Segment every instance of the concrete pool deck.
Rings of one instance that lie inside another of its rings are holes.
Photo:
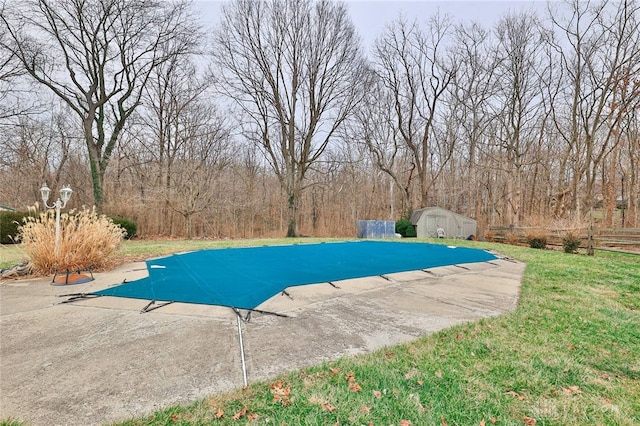
[[[131,417],[151,414],[154,410],[240,388],[244,385],[236,313],[225,307],[175,303],[143,314],[139,311],[149,303],[143,300],[103,297],[64,304],[62,294],[91,292],[146,276],[145,264],[141,262],[124,265],[110,272],[95,274],[95,281],[65,286],[50,286],[51,278],[0,282],[0,420],[10,418],[34,425],[91,425],[124,420]],[[335,283],[339,289],[326,283],[288,288],[287,295],[276,295],[261,305],[257,309],[285,314],[287,318],[256,313],[242,327],[249,383],[271,378],[279,374],[348,355],[354,355],[405,342],[457,324],[514,311],[517,305],[525,265],[509,258],[488,262],[442,267],[378,277],[359,278]]]

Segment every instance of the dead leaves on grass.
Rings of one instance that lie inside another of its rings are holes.
[[[521,394],[519,394],[516,392],[511,390],[506,392],[507,395],[510,395],[519,400],[525,400],[526,398],[526,396]]]
[[[233,415],[233,420],[238,420],[246,415],[247,411],[247,407],[245,406],[244,405],[243,409]]]
[[[223,409],[219,408],[216,413],[215,416],[216,419],[220,419],[224,416],[224,412],[225,413]]]
[[[357,392],[362,390],[362,387],[357,383],[355,379],[355,375],[353,372],[349,372],[349,373],[345,375],[345,379],[348,381],[349,389],[352,392]]]
[[[281,380],[270,385],[270,389],[273,396],[273,401],[281,404],[284,408],[292,402],[291,397],[290,399],[291,390],[290,386],[287,386],[285,382]]]
[[[245,418],[248,420],[255,420],[259,419],[259,415],[256,413],[251,413],[245,404],[241,410],[233,414],[232,419],[235,421]],[[212,407],[212,409],[216,410],[214,417],[217,420],[221,420],[225,416],[225,412],[222,408],[218,408]]]
[[[537,422],[535,418],[529,417],[526,415],[523,416],[523,421],[525,426],[532,426],[536,425]],[[516,399],[520,401],[522,401],[526,400],[526,396],[522,394],[520,394],[512,390],[506,392],[506,394],[512,396]],[[498,419],[491,419],[491,422],[495,424],[496,423],[498,422]]]
[[[321,407],[323,411],[332,412],[336,410],[336,409],[337,408],[327,401],[326,401],[321,404]]]
[[[562,391],[565,395],[570,396],[578,395],[582,393],[578,386],[569,386],[566,388],[561,388]]]
[[[328,401],[321,396],[316,395],[312,395],[309,399],[308,402],[313,405],[318,405],[321,407],[322,411],[331,412],[335,411],[336,409],[337,408]]]
[[[270,384],[270,390],[273,396],[273,401],[280,404],[284,407],[290,404],[294,400],[290,397],[291,389],[283,380]],[[250,412],[248,407],[244,404],[243,408],[233,414],[232,419],[235,421],[243,419],[254,421],[259,419],[260,416],[256,413]],[[217,420],[221,420],[226,415],[224,408],[216,407],[217,403],[210,399],[209,404],[212,410],[215,411],[214,418]]]

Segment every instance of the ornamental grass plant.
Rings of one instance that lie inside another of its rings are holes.
[[[83,209],[77,212],[73,211],[60,215],[60,228],[58,248],[55,249],[56,220],[54,210],[43,212],[38,216],[25,218],[25,223],[20,229],[20,239],[31,264],[33,273],[46,275],[67,270],[99,269],[113,253],[117,252],[125,233],[124,229],[114,223],[106,216],[97,214],[95,209]]]

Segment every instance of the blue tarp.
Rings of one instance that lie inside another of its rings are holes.
[[[148,277],[109,288],[93,293],[99,295],[163,301],[218,305],[246,309],[254,309],[265,301],[288,287],[415,270],[447,265],[489,261],[497,258],[484,250],[419,243],[360,241],[348,242],[219,249],[211,249],[174,255],[147,261]]]

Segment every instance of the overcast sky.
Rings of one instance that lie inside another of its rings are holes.
[[[402,13],[409,18],[415,18],[419,21],[423,21],[434,15],[439,9],[442,14],[450,14],[456,22],[469,22],[476,21],[487,27],[492,26],[499,17],[510,11],[531,10],[542,12],[546,10],[546,0],[496,0],[492,1],[480,0],[458,0],[446,1],[424,0],[404,0],[400,1],[382,0],[346,0],[351,16],[367,50],[371,48],[376,36],[382,32],[386,24],[397,17]],[[220,6],[223,2],[216,0],[196,0],[196,6],[202,9],[202,17],[208,27],[214,24],[219,18]]]
[[[388,22],[396,18],[401,14],[409,18],[414,18],[420,21],[425,21],[439,11],[443,15],[447,14],[452,16],[455,22],[469,22],[476,21],[488,27],[492,26],[498,18],[509,11],[528,10],[533,9],[541,11],[546,9],[546,1],[477,1],[472,0],[458,1],[434,1],[424,0],[402,1],[360,0],[347,1],[354,22],[367,48],[370,48],[376,36],[380,34]]]

